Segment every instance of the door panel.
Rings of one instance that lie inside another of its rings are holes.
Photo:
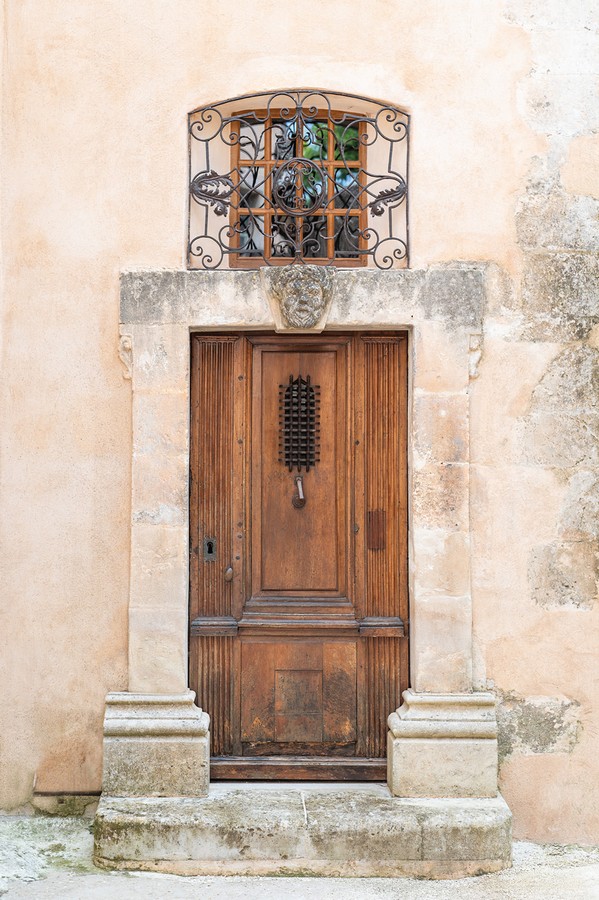
[[[241,693],[241,728],[244,755],[285,754],[304,753],[319,755],[355,749],[357,733],[356,710],[356,684],[357,662],[355,641],[321,641],[249,642],[242,644]]]
[[[254,571],[252,596],[281,595],[338,594],[345,589],[345,544],[346,512],[344,503],[346,455],[345,440],[345,392],[343,359],[347,350],[347,339],[334,349],[316,349],[312,352],[282,349],[280,340],[275,345],[259,343],[254,348],[254,423],[252,498],[252,523]],[[289,470],[281,459],[282,423],[281,397],[291,377],[309,377],[316,395],[317,441],[318,458],[308,471]],[[295,477],[302,476],[306,505],[299,510],[291,502],[296,489]]]
[[[190,680],[202,706],[212,715],[213,776],[235,778],[383,778],[387,720],[408,684],[407,603],[407,498],[406,483],[407,356],[405,334],[294,336],[228,334],[192,336],[192,400],[190,497]]]

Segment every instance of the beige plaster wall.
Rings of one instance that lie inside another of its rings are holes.
[[[183,267],[186,236],[186,113],[201,103],[259,89],[308,85],[380,97],[408,108],[413,117],[410,172],[412,265],[421,268],[442,260],[486,260],[495,263],[481,359],[472,389],[473,522],[476,686],[493,685],[500,694],[503,743],[502,789],[514,812],[515,834],[536,839],[599,842],[599,765],[592,741],[599,728],[599,693],[594,660],[598,636],[597,572],[599,331],[596,133],[599,129],[597,3],[592,0],[430,0],[363,3],[273,2],[258,0],[242,13],[234,0],[101,0],[5,0],[3,49],[1,407],[2,673],[0,807],[25,805],[33,792],[99,790],[102,710],[106,691],[126,688],[131,423],[130,390],[117,356],[119,271],[130,267]]]

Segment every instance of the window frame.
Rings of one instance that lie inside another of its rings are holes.
[[[299,227],[303,227],[305,218],[326,218],[326,228],[327,256],[316,257],[300,255],[299,259],[304,263],[352,268],[363,267],[368,265],[367,242],[363,235],[368,226],[368,206],[358,207],[354,213],[351,208],[330,206],[334,195],[334,178],[329,177],[334,170],[357,169],[359,190],[364,190],[366,183],[365,175],[367,158],[366,125],[364,121],[358,121],[358,159],[350,162],[334,159],[334,120],[353,115],[350,111],[336,109],[326,110],[319,109],[314,115],[307,117],[309,123],[320,124],[323,120],[327,125],[327,158],[314,161],[327,172],[327,202],[308,217],[298,217]],[[247,215],[264,221],[264,250],[251,257],[234,250],[229,254],[229,267],[237,269],[256,269],[264,265],[279,266],[289,265],[298,259],[298,255],[272,256],[272,221],[279,215],[285,215],[284,211],[278,212],[275,204],[271,201],[271,207],[251,208],[231,205],[229,222],[236,235],[240,236],[238,229],[240,220]],[[242,169],[255,167],[268,172],[268,183],[272,186],[272,172],[286,161],[273,159],[271,141],[265,140],[262,159],[244,159],[241,154],[240,133],[240,121],[231,123],[231,171],[237,174],[235,189],[239,188],[239,176]],[[349,216],[358,220],[359,235],[357,255],[349,257],[335,256],[335,218],[345,218]],[[263,109],[236,110],[235,116],[241,119],[255,115],[265,134],[272,133],[277,124],[293,123],[296,114],[284,117],[280,109],[269,110]],[[295,138],[295,158],[304,158],[300,153],[304,140],[299,131]]]

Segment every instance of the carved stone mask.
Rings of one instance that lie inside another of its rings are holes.
[[[306,329],[314,327],[322,317],[331,299],[334,280],[334,274],[329,268],[313,265],[295,265],[277,269],[273,268],[268,272],[268,281],[271,294],[278,301],[282,316],[289,327]]]

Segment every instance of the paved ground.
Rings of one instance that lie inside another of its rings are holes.
[[[514,845],[514,867],[506,872],[457,881],[431,882],[413,879],[250,878],[184,877],[143,873],[108,873],[94,868],[91,862],[92,842],[90,818],[18,817],[0,817],[0,897],[12,900],[134,900],[184,900],[191,898],[214,900],[326,900],[343,896],[343,900],[397,900],[480,900],[599,900],[599,848],[591,850],[574,847],[544,846],[521,842]]]

